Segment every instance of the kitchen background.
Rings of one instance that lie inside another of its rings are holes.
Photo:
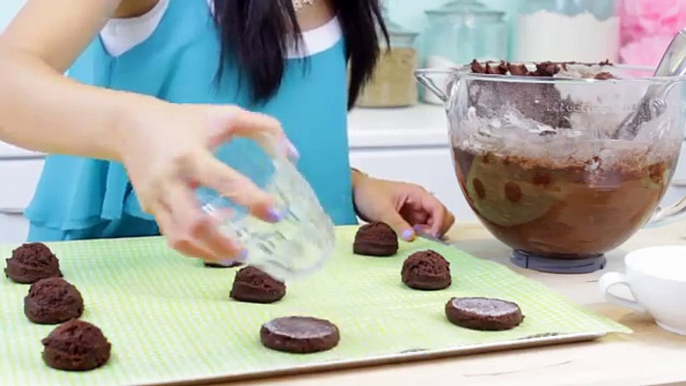
[[[477,59],[610,61],[654,67],[675,33],[686,25],[686,0],[388,0],[386,12],[391,30],[394,49],[391,55],[386,55],[380,64],[374,81],[366,90],[350,116],[349,132],[351,161],[353,165],[375,176],[419,183],[431,191],[447,205],[461,221],[476,221],[457,185],[448,146],[447,121],[438,100],[421,92],[412,75],[416,67],[444,67]],[[27,224],[22,214],[31,197],[42,167],[44,155],[26,151],[0,142],[0,180],[12,182],[13,190],[4,190],[0,200],[0,244],[21,242],[26,236]],[[682,157],[672,187],[665,197],[665,203],[674,202],[686,193],[686,162]],[[6,26],[22,5],[25,0],[0,0],[0,32]]]

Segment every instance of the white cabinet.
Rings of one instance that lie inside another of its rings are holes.
[[[7,211],[7,212],[0,210],[0,245],[17,245],[25,242],[28,235],[29,222],[24,217],[21,211]]]
[[[41,173],[43,162],[42,156],[33,154],[16,154],[10,155],[6,152],[0,154],[0,179],[3,183],[0,195],[0,244],[16,244],[25,241],[28,233],[28,221],[24,218],[23,213],[31,199]]]
[[[351,165],[375,177],[418,184],[435,195],[461,221],[475,221],[476,219],[466,202],[457,182],[448,148],[423,149],[394,149],[365,151],[363,150],[351,151]]]
[[[7,160],[0,159],[0,177],[4,183],[2,191],[0,194],[0,210],[22,210],[26,208],[32,197],[40,175],[44,161],[41,157],[34,159],[17,159]]]

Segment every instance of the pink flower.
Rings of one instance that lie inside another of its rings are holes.
[[[622,63],[633,65],[648,66],[656,67],[672,40],[672,36],[654,36],[640,39],[627,44],[620,49],[620,56]]]
[[[620,12],[622,31],[622,42],[625,43],[647,36],[672,36],[686,26],[686,0],[623,0],[621,5]]]

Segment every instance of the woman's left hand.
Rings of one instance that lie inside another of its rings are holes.
[[[364,221],[371,222],[377,221],[386,223],[390,226],[405,240],[410,241],[414,239],[417,233],[427,234],[440,238],[454,225],[455,218],[440,201],[422,187],[413,184],[389,181],[358,175],[354,183],[354,201],[358,214]]]

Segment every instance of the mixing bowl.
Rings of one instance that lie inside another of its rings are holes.
[[[527,75],[476,73],[472,65],[446,70],[418,70],[416,74],[420,82],[444,101],[449,121],[450,140],[457,179],[468,204],[488,230],[498,239],[514,249],[513,260],[517,265],[547,272],[583,273],[601,269],[605,263],[604,253],[617,247],[648,223],[662,223],[684,212],[685,200],[670,208],[659,208],[659,203],[670,183],[681,148],[685,126],[684,77],[656,78],[647,73],[618,66],[572,64],[557,67],[555,75],[536,76],[536,64],[526,62]],[[617,135],[617,128],[632,111],[644,118],[632,136]],[[659,87],[662,92],[648,101],[644,98],[650,86]]]

